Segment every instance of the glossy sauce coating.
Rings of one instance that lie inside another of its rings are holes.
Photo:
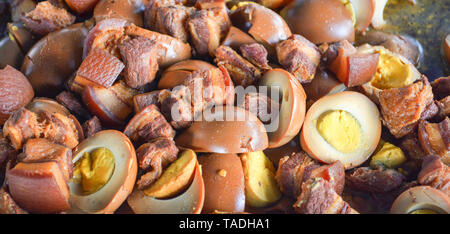
[[[239,157],[235,154],[210,154],[208,155],[198,157],[199,162],[202,167],[202,173],[205,185],[205,193],[206,195],[202,213],[211,213],[216,210],[226,212],[240,212],[244,211],[245,205],[244,178],[242,166]]]

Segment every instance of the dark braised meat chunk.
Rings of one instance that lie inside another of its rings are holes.
[[[18,153],[11,145],[9,141],[9,140],[4,137],[3,136],[1,129],[0,131],[0,188],[2,184],[3,184],[6,170],[9,168],[11,162],[15,162]]]
[[[433,101],[433,96],[432,89],[426,77],[423,77],[423,80],[412,84],[402,88],[394,88],[381,91],[379,97],[381,107],[382,119],[383,124],[386,126],[395,137],[400,138],[412,132],[417,126],[428,105],[430,105]]]
[[[341,195],[343,200],[347,202],[350,206],[362,214],[368,214],[379,213],[380,211],[379,207],[379,203],[377,203],[371,194],[369,194],[353,190],[346,188],[342,195]],[[390,207],[390,205],[387,209],[387,211]]]
[[[163,169],[176,160],[179,150],[172,139],[164,138],[159,138],[152,142],[144,144],[137,149],[136,153],[138,160],[139,167],[144,171],[144,173],[137,182],[137,188],[142,190],[147,188],[157,180],[162,174]]]
[[[42,128],[41,136],[56,143],[64,145],[71,149],[75,148],[78,144],[80,139],[76,125],[72,119],[64,115],[57,113],[50,113],[45,111],[38,114],[42,120],[41,124]]]
[[[444,164],[440,158],[440,157],[433,155],[426,157],[423,161],[422,165],[422,169],[419,173],[417,179],[419,183],[423,185],[427,185],[443,191],[450,197],[450,167]]]
[[[27,163],[43,162],[50,161],[54,161],[58,163],[66,181],[69,181],[72,177],[73,171],[72,154],[72,150],[66,147],[52,142],[46,139],[41,138],[37,139],[29,139],[24,146],[23,153],[19,155],[19,161]]]
[[[181,85],[176,87],[172,90],[170,95],[164,96],[161,106],[161,110],[167,119],[175,129],[182,129],[190,126],[194,118],[204,110],[213,106],[233,103],[234,97],[234,87],[224,67],[218,69],[214,69],[196,70],[189,73]]]
[[[134,108],[136,113],[148,106],[152,104],[156,106],[161,109],[161,104],[163,100],[171,94],[171,92],[166,89],[162,89],[164,90],[157,90],[146,93],[135,95],[133,98],[133,102]]]
[[[281,42],[276,45],[276,50],[279,63],[288,71],[294,75],[301,83],[309,83],[314,77],[316,69],[320,62],[321,55],[319,50],[316,45],[312,43],[305,38],[299,35],[291,35],[288,39]]]
[[[136,38],[125,42],[119,46],[120,53],[123,60],[125,64],[125,72],[124,74],[127,85],[133,88],[137,88],[141,86],[145,85],[153,81],[158,70],[158,64],[157,59],[158,47],[157,43],[153,40],[145,37],[136,37]]]
[[[69,197],[69,189],[63,174],[57,162],[53,161],[49,161],[45,162],[40,162],[28,163],[20,162],[11,169],[7,171],[6,176],[8,184],[8,188],[11,195],[15,202],[29,212],[34,213],[55,213],[71,209],[70,208]]]
[[[6,164],[7,161],[16,157],[17,153],[17,151],[12,147],[10,143],[7,139],[3,137],[2,133],[0,133],[0,174],[1,172],[2,165]]]
[[[310,178],[318,178],[318,177],[322,178],[330,183],[337,194],[341,195],[344,189],[345,181],[345,170],[343,164],[339,161],[335,161],[334,163],[327,165],[323,165],[319,167],[315,168],[311,170],[306,170],[305,173],[303,181],[305,181]]]
[[[278,112],[280,107],[278,103],[273,101],[272,100],[271,98],[263,94],[259,93],[247,93],[244,98],[243,108],[254,114],[265,124],[269,124],[271,119],[270,117],[277,113]]]
[[[435,100],[425,107],[425,108],[421,115],[420,119],[422,120],[426,120],[431,119],[436,116],[439,112],[439,108]]]
[[[93,135],[102,130],[102,126],[100,121],[97,116],[95,116],[90,119],[84,122],[82,126],[84,132],[84,136],[87,138]]]
[[[417,160],[421,161],[426,155],[421,146],[417,135],[416,132],[414,132],[409,134],[402,138],[399,146],[408,158],[413,160]]]
[[[190,95],[190,99],[193,109],[193,113],[197,113],[214,104],[214,89],[219,87],[213,87],[213,77],[211,71],[205,70],[206,71],[200,70],[198,71],[194,71],[187,77],[183,83],[184,86],[188,87]]]
[[[438,101],[435,101],[436,106],[437,104],[438,110],[438,115],[437,113],[438,118],[442,119],[446,117],[446,116],[450,116],[450,96],[448,96]]]
[[[431,84],[433,91],[434,94],[437,100],[439,100],[448,96],[450,96],[450,76],[446,77],[441,77],[433,81]]]
[[[27,212],[18,206],[18,205],[13,199],[10,194],[6,190],[4,187],[1,187],[0,190],[0,214],[25,214],[29,213]]]
[[[304,178],[305,171],[309,171],[320,166],[318,163],[311,158],[304,152],[300,152],[298,153],[294,153],[290,156],[286,156],[280,159],[278,169],[276,173],[276,179],[280,187],[280,190],[285,194],[289,196],[296,197],[301,193],[301,188]]]
[[[250,44],[245,44],[240,46],[240,50],[243,57],[253,64],[261,69],[268,70],[272,68],[268,65],[268,61],[267,59],[268,53],[264,46],[258,43],[254,43]]]
[[[5,123],[3,127],[3,133],[4,137],[8,138],[15,149],[21,149],[25,141],[30,138],[40,137],[39,136],[42,130],[41,129],[38,122],[37,116],[35,113],[28,110],[23,107],[12,114],[8,120]]]
[[[370,205],[374,210],[368,212],[363,212],[365,213],[388,213],[394,202],[397,197],[402,193],[410,188],[421,185],[416,181],[412,181],[403,184],[397,188],[391,191],[384,193],[371,193],[369,194],[365,193],[361,193],[359,194],[363,194],[369,199],[365,200],[367,207],[367,203],[370,203]],[[362,211],[358,210],[362,213],[363,213]]]
[[[91,115],[79,100],[78,98],[74,96],[75,95],[70,92],[66,91],[64,91],[59,94],[55,98],[58,102],[64,106],[74,114],[80,117],[87,119],[91,117]]]
[[[125,81],[121,80],[120,80],[114,84],[109,90],[111,90],[117,98],[121,99],[120,100],[131,108],[131,107],[133,104],[133,97],[139,92],[138,89],[135,89],[128,86]]]
[[[169,163],[175,160],[179,151],[175,144],[174,140],[167,138],[159,138],[154,141],[150,143],[147,143],[141,146],[139,152],[137,156],[138,160],[139,166],[142,170],[147,170],[152,168],[155,168],[153,163],[154,163],[156,158],[161,158],[161,167],[166,167]]]
[[[404,163],[398,168],[396,169],[400,172],[406,177],[407,181],[409,181],[417,179],[417,176],[421,168],[421,164],[422,160],[409,160]],[[424,155],[421,157],[425,157],[425,155]]]
[[[170,123],[174,129],[183,129],[188,127],[192,124],[193,118],[193,113],[191,105],[191,94],[189,88],[186,86],[182,86],[174,89],[167,97],[163,99],[162,104],[161,110],[164,115]]]
[[[41,35],[45,35],[51,32],[64,28],[73,24],[75,20],[75,16],[72,15],[63,8],[59,8],[53,5],[49,1],[45,1],[37,4],[36,8],[22,16],[21,19],[25,26],[35,33]]]
[[[347,57],[352,54],[353,54],[357,53],[357,49],[349,42],[346,40],[342,40],[344,41],[341,41],[329,44],[324,44],[321,48],[324,52],[322,59],[325,65],[327,66],[331,66],[333,61],[335,61],[335,60],[339,54],[340,53]]]
[[[192,14],[187,21],[187,28],[190,33],[192,42],[194,46],[196,55],[199,56],[213,55],[215,50],[220,45],[221,33],[219,22],[215,21],[217,20],[214,16],[214,12],[210,10],[201,10]]]
[[[235,85],[240,85],[244,87],[255,84],[258,79],[262,76],[261,70],[246,60],[237,53],[231,48],[227,46],[221,46],[216,49],[215,54],[216,58],[214,59],[218,66],[224,66],[227,70]]]
[[[381,166],[377,166],[374,170],[368,167],[362,167],[355,169],[346,175],[346,185],[353,189],[360,191],[374,193],[381,193],[391,191],[399,187],[406,181],[406,177],[401,173],[395,170],[391,169],[386,169]]]
[[[75,77],[73,85],[78,85],[82,87],[89,86],[100,86],[106,88],[108,88],[112,86],[124,68],[125,66],[118,58],[103,50],[97,48],[93,48],[89,53],[80,66]]]
[[[221,40],[225,38],[232,24],[228,14],[228,10],[226,8],[222,7],[211,7],[213,8],[208,8],[209,11],[212,12],[212,16],[214,17],[215,21],[219,26],[220,34],[220,38]]]
[[[9,138],[12,144],[15,149],[20,149],[26,140],[33,138],[45,138],[52,141],[66,146],[72,149],[78,145],[80,139],[77,128],[72,118],[66,116],[58,113],[51,113],[44,111],[36,114],[23,108],[13,113],[13,114],[4,125],[3,131],[5,137]]]
[[[149,105],[134,116],[130,121],[124,130],[124,134],[128,136],[134,143],[144,143],[149,142],[159,137],[172,138],[175,136],[175,132],[171,126],[160,112],[158,108],[154,105]]]
[[[450,164],[450,120],[447,116],[442,122],[438,123],[429,123],[426,121],[421,121],[418,128],[418,133],[419,141],[424,151],[427,155],[436,155],[440,156],[444,163]]]
[[[302,187],[302,191],[297,201],[294,205],[294,208],[297,213],[304,214],[358,214],[358,212],[351,207],[348,203],[344,201],[340,195],[336,193],[331,183],[327,181],[320,177],[312,178],[303,183]]]
[[[330,183],[337,194],[342,194],[345,182],[345,170],[343,165],[339,160],[329,165],[321,165],[303,152],[298,153],[293,153],[290,157],[286,156],[280,159],[278,169],[275,177],[279,185],[282,192],[287,195],[294,197],[296,197],[302,193],[302,187],[305,181],[309,180],[311,178],[322,178]]]
[[[215,49],[219,46],[222,39],[224,39],[229,30],[231,26],[231,22],[226,8],[216,7],[212,8],[204,9],[192,13],[187,22],[187,28],[190,34],[191,40],[193,44],[195,49],[195,53],[197,56],[214,55]]]
[[[339,81],[345,84],[346,87],[353,87],[362,85],[370,81],[376,73],[379,60],[379,54],[375,53],[371,54],[359,53],[357,49],[350,43],[346,40],[336,42],[329,45],[327,44],[322,45],[321,48],[324,52],[322,59],[327,68],[335,74]]]
[[[182,5],[159,5],[154,5],[154,8],[147,8],[145,14],[144,13],[146,23],[151,30],[155,31],[172,36],[181,40],[187,42],[189,38],[189,34],[186,28],[186,22],[190,15],[195,12],[195,8],[191,7],[187,7]]]
[[[152,30],[155,30],[153,25],[156,21],[157,23],[158,10],[160,7],[177,5],[178,0],[149,0],[146,6],[146,8],[144,12],[144,19],[146,26]]]

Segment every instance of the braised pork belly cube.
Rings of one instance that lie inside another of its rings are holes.
[[[7,192],[5,187],[1,187],[3,188],[0,188],[0,214],[27,214],[28,212],[22,209],[13,199],[8,191]]]
[[[450,96],[450,76],[446,77],[441,77],[435,80],[431,83],[432,89],[433,87],[433,92],[437,100],[438,99],[439,100],[448,96]]]
[[[94,135],[103,129],[100,121],[98,117],[96,116],[95,116],[90,119],[85,121],[82,126],[85,137],[87,138]]]
[[[397,88],[387,89],[380,92],[379,97],[381,107],[382,119],[383,124],[385,125],[396,138],[400,138],[415,130],[426,109],[433,101],[433,96],[432,89],[426,77],[424,76],[422,80],[402,88]]]
[[[320,62],[321,55],[319,50],[316,45],[312,43],[305,38],[299,35],[291,35],[288,39],[281,42],[276,45],[276,49],[278,60],[282,67],[293,74],[301,83],[309,83],[314,77],[316,69]]]
[[[136,153],[138,160],[139,167],[143,170],[143,174],[137,182],[137,188],[142,190],[147,188],[151,185],[162,175],[163,169],[176,160],[179,150],[176,146],[174,140],[167,138],[158,138],[153,141],[144,144],[137,149]]]
[[[120,53],[125,65],[125,73],[124,71],[125,83],[132,88],[137,88],[145,85],[153,81],[158,70],[157,54],[158,52],[157,44],[154,40],[144,37],[136,37],[136,38],[125,42],[119,46]]]
[[[372,80],[376,73],[379,62],[380,55],[377,53],[361,53],[346,40],[331,44],[324,53],[323,60],[327,67],[335,74],[338,79],[348,87],[353,87],[362,85]]]
[[[20,162],[7,172],[6,176],[10,193],[15,202],[21,207],[27,211],[34,213],[56,213],[70,209],[69,198],[69,190],[62,172],[57,162],[50,161],[46,162],[27,163]]]
[[[342,194],[344,188],[345,178],[345,172],[343,164],[338,161],[328,165],[321,165],[316,161],[311,158],[304,152],[300,152],[298,153],[294,153],[290,156],[286,156],[280,159],[278,169],[276,175],[276,179],[282,192],[287,195],[296,198],[302,193],[302,184],[311,178],[322,178],[330,183],[337,194]]]
[[[450,167],[443,162],[439,156],[431,155],[426,157],[423,161],[421,170],[418,175],[417,180],[421,185],[427,185],[440,190],[450,196]]]
[[[123,132],[135,143],[144,143],[149,142],[157,138],[161,137],[172,138],[175,136],[175,132],[171,126],[166,120],[164,116],[160,113],[159,109],[154,105],[149,105],[134,116],[129,122],[125,128]]]
[[[438,108],[438,112],[437,114],[438,118],[443,119],[447,116],[450,116],[450,96],[448,96],[438,101],[435,101],[435,103]]]
[[[444,120],[439,123],[430,123],[426,121],[421,121],[418,128],[418,133],[419,141],[422,147],[426,154],[431,155],[436,155],[440,156],[444,163],[450,164],[450,120],[447,116]]]
[[[8,138],[15,149],[21,149],[24,143],[31,138],[45,138],[52,141],[66,146],[71,149],[77,146],[80,140],[79,130],[76,125],[73,118],[67,116],[56,112],[52,113],[45,111],[40,112],[37,114],[26,109],[22,108],[14,113],[5,124],[3,130],[4,136]]]
[[[27,163],[53,161],[57,162],[63,174],[66,181],[71,180],[73,171],[72,154],[72,150],[62,145],[56,144],[46,139],[42,138],[36,139],[29,139],[24,146],[23,153],[19,155],[19,161]]]
[[[320,177],[316,177],[308,180],[302,184],[302,192],[299,196],[297,201],[294,205],[294,208],[297,213],[304,214],[360,214],[355,210],[346,202],[342,198],[333,188],[333,185],[329,182]]]
[[[76,17],[70,14],[67,10],[63,8],[59,8],[55,6],[48,1],[44,1],[37,4],[36,8],[29,12],[24,14],[21,19],[25,26],[31,30],[34,33],[41,35],[45,35],[49,33],[66,27],[72,25],[75,21]]]
[[[262,74],[261,70],[241,56],[231,48],[227,46],[221,46],[216,49],[215,54],[216,58],[214,59],[218,66],[224,66],[227,70],[229,74],[235,85],[240,85],[246,87],[255,84],[259,78],[261,78]]]
[[[275,113],[279,110],[280,106],[277,102],[275,102],[267,96],[263,94],[259,93],[247,93],[244,98],[243,108],[247,110],[254,114],[260,119],[262,123],[266,124],[270,124],[270,118],[271,114]]]
[[[77,116],[87,119],[90,118],[91,114],[88,111],[79,100],[73,93],[66,91],[64,91],[57,95],[55,99],[61,104],[66,107],[69,111]]]
[[[188,7],[181,5],[156,5],[152,8],[148,7],[144,15],[146,24],[151,30],[155,31],[172,36],[181,40],[182,41],[187,42],[189,38],[189,32],[187,31],[186,24],[187,19],[196,11],[194,7]]]
[[[104,88],[108,88],[112,86],[124,68],[125,66],[119,59],[109,53],[105,51],[100,49],[94,48],[87,56],[83,61],[78,70],[75,78],[73,82],[77,85],[84,87],[89,86],[99,86]]]
[[[187,21],[187,26],[190,33],[192,42],[194,46],[196,55],[199,56],[213,55],[215,50],[219,47],[221,37],[220,26],[215,17],[213,12],[208,10],[202,10],[198,11],[191,15]]]
[[[38,118],[36,114],[24,108],[21,108],[13,113],[10,117],[5,123],[3,127],[3,136],[9,139],[12,145],[16,150],[21,149],[26,140],[30,138],[34,138],[39,136],[42,131],[38,122]]]
[[[265,47],[262,45],[258,43],[254,43],[250,44],[245,44],[240,46],[240,49],[242,56],[254,65],[261,69],[266,70],[272,69],[271,68],[268,63],[268,58],[267,60],[268,53]]]
[[[157,107],[161,109],[161,104],[162,102],[165,98],[166,97],[172,93],[166,89],[162,89],[164,90],[157,90],[146,93],[138,94],[133,97],[133,101],[134,109],[136,113],[148,106],[152,104],[157,106]]]
[[[353,170],[346,175],[347,186],[358,191],[368,192],[373,193],[379,193],[388,192],[393,190],[399,187],[406,181],[406,177],[401,173],[396,170],[392,169],[386,169],[382,166],[378,166],[374,169],[367,167],[360,167]]]
[[[180,129],[184,129],[188,127],[192,124],[194,116],[191,100],[191,94],[189,88],[186,86],[182,86],[175,89],[168,95],[162,100],[161,107],[161,111],[168,121],[173,128],[178,130]]]
[[[126,120],[133,111],[132,105],[132,98],[139,92],[136,90],[126,85],[125,81],[120,80],[108,89],[101,87],[94,87],[92,86],[86,87],[82,94],[82,99],[87,108],[91,113],[99,118],[106,127],[123,128],[126,124]]]

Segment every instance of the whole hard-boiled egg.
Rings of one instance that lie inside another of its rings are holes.
[[[187,129],[176,137],[175,142],[179,147],[192,149],[196,152],[223,153],[241,153],[258,151],[266,149],[269,145],[266,131],[262,122],[252,113],[242,108],[228,105],[226,106],[216,106],[210,110],[204,112],[201,121],[196,121]]]
[[[299,34],[316,44],[320,44],[326,42],[333,42],[343,40],[354,41],[355,33],[352,14],[346,7],[344,3],[339,0],[297,0],[286,6],[280,13],[294,34]]]
[[[362,94],[351,91],[346,91],[323,97],[314,103],[307,112],[300,138],[300,142],[303,149],[311,156],[321,162],[329,164],[339,160],[344,165],[345,169],[353,168],[363,163],[375,150],[380,138],[381,132],[381,127],[380,114],[375,104],[368,98]]]

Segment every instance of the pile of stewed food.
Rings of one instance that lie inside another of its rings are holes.
[[[382,17],[387,0],[260,0],[250,1],[216,0],[9,0],[0,3],[0,213],[18,214],[25,213],[206,213],[210,214],[253,213],[345,214],[374,213],[431,214],[450,213],[450,77],[426,77],[419,69],[424,59],[420,42],[409,35],[388,33],[382,30],[389,22]],[[450,67],[450,35],[440,41],[442,68]]]

